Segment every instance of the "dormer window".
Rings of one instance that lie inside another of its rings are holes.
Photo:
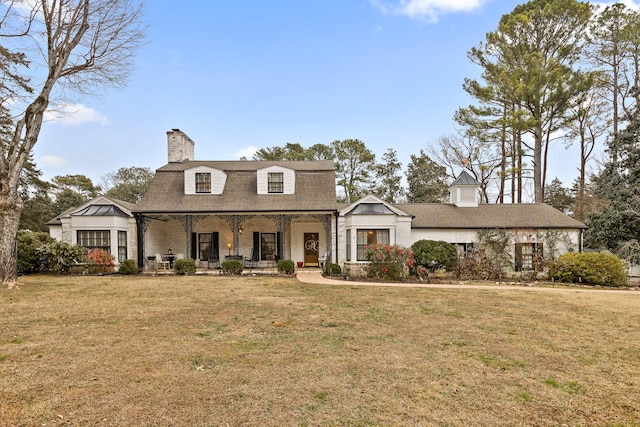
[[[281,172],[268,172],[268,193],[284,193],[284,174]]]
[[[211,173],[195,173],[195,193],[211,193]]]
[[[290,195],[295,193],[295,172],[294,170],[277,165],[273,165],[264,168],[258,169],[256,174],[257,194],[264,195]]]

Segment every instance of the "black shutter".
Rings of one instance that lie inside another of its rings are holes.
[[[216,259],[218,260],[220,259],[219,254],[219,233],[217,232],[213,232],[212,235],[212,248],[210,258]]]
[[[190,258],[194,259],[194,260],[199,258],[197,242],[197,233],[191,233],[191,249]]]
[[[281,253],[282,239],[282,234],[281,232],[277,232],[276,235],[276,255],[275,259],[278,260],[280,260],[283,254]]]
[[[522,244],[520,243],[516,243],[515,246],[515,271],[522,271]]]
[[[253,256],[254,260],[260,260],[260,233],[258,232],[253,232]]]

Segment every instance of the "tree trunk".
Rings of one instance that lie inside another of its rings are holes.
[[[17,235],[23,203],[16,191],[12,191],[3,179],[0,183],[0,230],[3,230],[0,234],[0,277],[4,286],[10,289],[15,287],[17,279]]]
[[[543,184],[542,163],[543,134],[542,126],[540,125],[535,125],[533,159],[533,170],[534,192],[534,203],[542,203],[544,200],[544,194],[542,184]]]

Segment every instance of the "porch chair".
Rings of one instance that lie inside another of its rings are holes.
[[[323,256],[319,257],[318,261],[321,268],[324,268],[325,263],[327,262],[328,254],[329,253],[325,253]]]
[[[161,254],[160,253],[156,253],[155,255],[156,259],[156,267],[159,268],[165,269],[169,269],[170,265],[170,261],[166,260],[163,259]]]
[[[213,255],[213,253],[210,253],[208,260],[208,267],[209,269],[214,268],[218,268],[220,267],[220,263],[219,258],[215,258]]]
[[[254,249],[252,248],[250,252],[250,256],[249,257],[245,257],[243,261],[243,266],[247,268],[253,268],[257,267],[257,261],[256,257],[254,253]]]

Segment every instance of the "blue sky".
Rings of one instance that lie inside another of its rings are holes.
[[[223,160],[250,157],[256,149],[299,142],[303,147],[351,138],[360,139],[380,158],[388,148],[394,148],[405,169],[411,154],[417,154],[439,138],[457,132],[452,116],[458,108],[472,102],[461,88],[465,77],[477,77],[480,70],[468,61],[466,53],[485,39],[485,34],[496,29],[500,17],[524,1],[492,0],[187,0],[180,1],[151,0],[146,3],[145,19],[149,26],[147,43],[140,51],[127,88],[106,91],[98,97],[86,98],[61,110],[68,112],[46,122],[33,155],[46,180],[58,175],[83,174],[99,185],[102,176],[121,167],[139,166],[156,169],[167,163],[166,131],[178,127],[195,141],[195,158],[201,160]],[[577,176],[578,158],[559,143],[552,153],[550,179],[557,175],[568,184]]]

